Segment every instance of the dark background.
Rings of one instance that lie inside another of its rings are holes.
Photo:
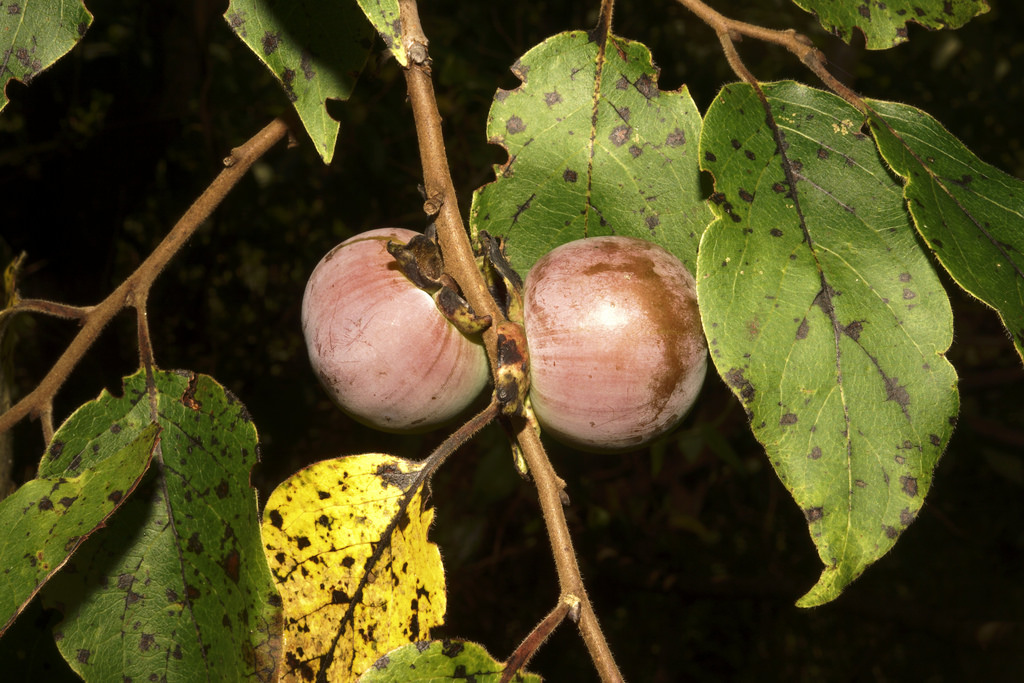
[[[709,375],[700,403],[677,432],[650,451],[623,456],[582,455],[553,445],[552,457],[573,501],[568,513],[591,596],[625,675],[633,681],[1024,681],[1024,422],[1024,372],[997,318],[947,280],[957,320],[951,358],[961,375],[962,417],[918,520],[891,551],[831,605],[807,611],[792,606],[819,576],[820,564],[803,520],[747,430],[743,411],[716,374]],[[9,84],[11,103],[0,116],[0,257],[28,251],[21,294],[83,305],[98,302],[141,261],[215,175],[225,154],[290,106],[281,88],[220,18],[227,3],[204,0],[91,0],[95,21],[81,45],[28,86]],[[264,499],[275,484],[306,463],[345,453],[383,451],[420,459],[444,434],[404,437],[369,432],[334,410],[309,371],[299,328],[299,305],[306,276],[324,252],[355,231],[388,225],[422,228],[419,161],[402,75],[378,42],[351,102],[330,105],[342,125],[335,161],[324,167],[307,139],[291,151],[279,146],[262,160],[160,278],[149,305],[157,363],[211,374],[245,401],[260,431],[264,462],[253,475]],[[836,74],[867,96],[908,102],[931,112],[983,159],[1024,178],[1021,113],[1024,102],[1024,10],[1021,3],[993,0],[993,11],[956,32],[931,33],[912,26],[909,45],[871,54],[824,35],[811,16],[782,0],[713,3],[731,17],[807,33],[830,56]],[[500,434],[489,430],[453,457],[435,481],[436,539],[443,551],[449,586],[448,626],[441,632],[480,641],[498,658],[505,658],[558,598],[554,571],[533,489],[518,479]],[[454,177],[465,213],[472,190],[490,180],[504,152],[485,143],[485,117],[496,88],[518,84],[507,68],[526,50],[555,32],[592,26],[598,2],[491,3],[441,0],[421,3]],[[713,33],[671,0],[619,3],[615,32],[649,45],[660,67],[663,90],[688,84],[702,112],[731,75]],[[133,318],[125,313],[105,333],[58,397],[59,418],[137,368]],[[76,331],[72,322],[19,318],[16,379],[23,394],[42,376]],[[32,609],[0,644],[7,680],[24,680],[19,657],[35,652],[34,676],[54,680],[66,668],[43,638],[47,615]],[[563,625],[530,666],[553,682],[597,680],[575,629]],[[796,78],[816,86],[813,76],[783,50],[748,40],[738,46],[749,67],[761,79]],[[30,477],[43,447],[36,422],[15,428],[19,481]]]

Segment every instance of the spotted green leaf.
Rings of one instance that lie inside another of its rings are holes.
[[[300,680],[348,680],[368,669],[381,655],[397,647],[429,636],[429,630],[442,624],[447,605],[443,567],[438,547],[426,538],[435,513],[424,503],[422,481],[417,481],[421,465],[386,454],[369,453],[331,459],[308,466],[277,487],[266,503],[263,525],[264,548],[283,600],[285,677]]]
[[[1018,352],[1024,360],[1024,183],[979,159],[929,115],[909,105],[870,100],[872,127],[880,151],[895,172],[907,180],[904,193],[917,229],[937,258],[957,283],[997,311],[1010,334]]]
[[[278,78],[324,162],[329,163],[333,157],[340,124],[327,113],[327,99],[347,100],[364,65],[372,42],[373,31],[353,2],[319,2],[315,0],[231,0],[224,16],[232,30]]]
[[[499,90],[491,107],[486,131],[491,142],[507,148],[509,161],[494,170],[498,180],[476,191],[470,214],[471,229],[508,237],[507,252],[514,268],[524,276],[536,259],[554,247],[583,237],[614,234],[634,236],[662,244],[693,270],[698,238],[712,217],[700,194],[699,167],[696,151],[701,119],[687,88],[672,92],[658,90],[658,72],[645,45],[613,36],[599,42],[589,33],[578,31],[555,35],[526,53],[512,68],[523,84],[512,91]]]
[[[848,43],[852,41],[855,27],[865,35],[867,49],[885,49],[908,41],[908,23],[913,22],[930,29],[958,29],[976,16],[990,11],[987,0],[888,0],[884,2],[864,0],[792,0],[800,7],[816,15],[824,28]]]
[[[103,530],[94,534],[41,593],[46,606],[57,609],[64,617],[54,629],[59,649],[72,668],[85,680],[275,680],[281,624],[280,602],[262,551],[255,494],[249,483],[250,470],[257,461],[257,433],[245,408],[211,378],[190,373],[155,372],[152,392],[161,439],[148,475]],[[104,463],[150,425],[151,403],[144,372],[126,378],[120,398],[107,393],[76,411],[55,435],[39,469],[42,477],[73,476]]]
[[[413,643],[397,649],[380,658],[368,671],[358,678],[358,683],[433,683],[442,681],[471,680],[481,683],[499,683],[505,666],[496,660],[481,646],[475,643],[458,640],[436,640]],[[542,679],[536,675],[520,671],[509,680],[513,683],[541,683]]]
[[[80,0],[8,0],[0,4],[0,112],[4,109],[9,101],[6,94],[6,86],[12,78],[28,85],[41,71],[47,68],[72,49],[82,38],[91,24],[93,17]]]
[[[359,6],[383,40],[385,44],[395,57],[397,62],[403,66],[408,65],[408,58],[402,38],[402,31],[398,0],[357,0]]]
[[[944,356],[953,336],[950,303],[915,235],[899,186],[886,169],[870,136],[861,133],[860,113],[837,97],[790,81],[764,86],[771,117],[748,85],[731,85],[721,90],[707,113],[701,143],[703,166],[714,175],[716,190],[711,199],[718,217],[703,237],[698,258],[698,297],[712,357],[718,371],[747,409],[753,433],[764,446],[771,463],[804,514],[824,567],[820,580],[798,603],[806,607],[827,602],[890,549],[915,517],[931,484],[934,468],[950,436],[958,407],[955,372]]]
[[[160,429],[155,425],[150,425],[128,444],[93,467],[82,470],[77,476],[58,476],[32,479],[0,503],[0,528],[5,529],[0,543],[0,635],[8,628],[46,581],[58,571],[85,540],[108,519],[135,488],[148,468]]]

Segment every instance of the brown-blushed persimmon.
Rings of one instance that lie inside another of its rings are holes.
[[[706,373],[707,349],[698,311],[694,278],[680,261],[662,247],[640,239],[614,236],[582,239],[559,246],[537,261],[526,277],[524,296],[525,331],[530,352],[531,405],[544,430],[566,444],[585,450],[615,452],[639,447],[674,428],[694,404]]]
[[[323,386],[343,411],[363,423],[385,431],[404,432],[423,431],[449,421],[469,405],[487,384],[489,373],[486,354],[480,342],[469,339],[443,317],[430,294],[417,287],[404,274],[387,248],[388,241],[406,243],[419,233],[401,228],[382,228],[361,233],[334,247],[316,266],[307,283],[302,304],[302,326],[310,361]]]

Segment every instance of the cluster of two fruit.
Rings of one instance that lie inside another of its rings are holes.
[[[524,293],[525,329],[530,356],[530,401],[543,430],[567,444],[590,451],[623,451],[638,447],[674,428],[691,407],[704,380],[707,352],[699,318],[693,277],[678,259],[657,245],[630,237],[595,237],[564,244],[538,260],[526,278]],[[379,429],[402,432],[426,430],[451,420],[466,408],[486,386],[489,376],[487,357],[479,341],[465,336],[442,316],[431,297],[405,276],[386,246],[389,241],[407,243],[417,232],[396,228],[371,230],[339,244],[318,263],[307,284],[302,307],[302,325],[312,366],[334,401],[350,416]]]

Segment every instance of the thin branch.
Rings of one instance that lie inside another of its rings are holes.
[[[41,299],[21,299],[18,303],[2,312],[3,317],[11,316],[18,313],[37,313],[70,320],[80,320],[85,318],[96,308],[91,306],[82,307],[68,305]]]
[[[410,57],[410,64],[404,70],[417,133],[427,199],[435,206],[441,204],[435,221],[446,268],[459,285],[466,299],[478,314],[492,316],[493,325],[483,335],[493,371],[497,371],[497,330],[506,318],[488,290],[479,270],[461,217],[445,151],[441,122],[432,85],[427,39],[422,30],[416,0],[399,0],[404,46]],[[569,598],[580,602],[580,630],[603,681],[611,683],[623,680],[586,594],[562,505],[562,488],[536,432],[524,419],[517,437],[533,475],[552,548],[561,590],[560,603]]]
[[[488,290],[479,270],[461,217],[445,151],[441,122],[432,85],[427,39],[422,30],[416,0],[400,0],[404,46],[411,59],[405,75],[417,132],[427,198],[435,205],[440,201],[440,210],[435,220],[446,268],[459,285],[466,299],[478,314],[492,316],[493,325],[483,335],[493,371],[497,372],[497,330],[506,318]],[[561,590],[560,603],[568,599],[579,600],[581,633],[604,683],[623,681],[585,591],[563,509],[561,484],[533,427],[523,420],[517,438],[534,478],[553,553]],[[607,0],[604,5],[610,18],[611,2]]]
[[[518,671],[526,666],[539,648],[568,615],[571,619],[573,609],[578,609],[579,602],[570,598],[559,601],[555,608],[536,626],[506,662],[499,683],[509,683]]]
[[[497,349],[495,327],[506,319],[491,295],[477,267],[474,254],[459,210],[456,193],[448,165],[441,123],[431,77],[431,62],[427,51],[428,41],[422,30],[415,0],[400,0],[404,45],[410,57],[410,64],[404,71],[416,128],[427,199],[434,205],[440,207],[435,219],[435,223],[446,269],[459,285],[464,296],[478,315],[491,315],[493,326],[484,333],[484,340],[493,368],[497,367]]]
[[[701,0],[676,0],[696,15],[716,32],[725,50],[726,57],[734,71],[741,79],[753,85],[755,79],[740,59],[733,42],[745,36],[782,46],[796,56],[830,89],[859,110],[866,113],[866,105],[858,94],[834,77],[826,67],[827,60],[823,53],[815,47],[809,38],[792,29],[784,30],[776,30],[728,18],[711,8]]]
[[[145,301],[152,284],[166,265],[244,175],[254,162],[287,133],[288,125],[279,117],[241,146],[232,150],[231,155],[224,161],[225,167],[149,256],[130,276],[99,304],[90,308],[82,318],[83,326],[37,387],[0,417],[0,434],[26,416],[42,416],[50,414],[53,398],[71,372],[111,319],[125,307],[134,306],[136,301]]]

